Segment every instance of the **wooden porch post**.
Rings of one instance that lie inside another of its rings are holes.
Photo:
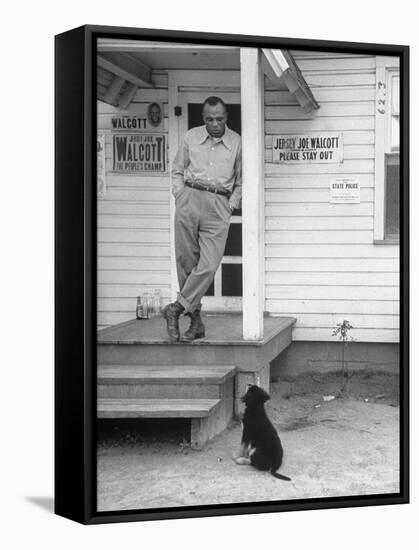
[[[248,340],[258,340],[263,338],[264,286],[264,81],[261,66],[261,54],[259,48],[240,48],[241,78],[242,139],[243,173],[242,215],[243,239],[243,339]]]

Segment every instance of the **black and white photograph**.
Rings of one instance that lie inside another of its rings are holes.
[[[347,46],[327,47],[296,43],[254,45],[210,40],[149,39],[140,37],[97,36],[95,45],[96,203],[96,511],[112,513],[230,505],[310,502],[361,497],[401,495],[401,377],[407,368],[400,351],[402,198],[402,87],[400,55]]]

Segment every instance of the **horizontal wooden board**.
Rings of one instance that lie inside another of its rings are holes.
[[[97,116],[99,118],[111,116],[119,118],[125,116],[137,116],[141,118],[147,117],[147,112],[150,102],[145,100],[143,102],[136,97],[125,109],[121,110],[118,108],[103,102],[98,106]],[[160,101],[163,111],[164,116],[168,117],[168,106],[167,101]],[[167,91],[162,92],[167,95]],[[157,130],[153,126],[153,131]],[[137,95],[138,97],[138,90]]]
[[[283,164],[268,162],[267,158],[264,164],[264,170],[266,175],[270,177],[294,174],[309,174],[313,173],[320,174],[334,174],[340,177],[347,177],[358,174],[374,174],[374,159],[346,159],[341,163],[319,163]]]
[[[330,87],[316,88],[315,98],[321,105],[325,102],[340,102],[375,101],[375,85],[365,86],[348,86],[337,88],[331,85]],[[288,91],[265,91],[264,98],[265,102],[265,106],[282,105],[299,105],[294,95]]]
[[[99,229],[97,237],[99,242],[144,243],[142,244],[159,243],[169,245],[170,241],[170,235],[168,230],[153,230],[149,231],[144,229]]]
[[[269,120],[265,121],[265,132],[271,134],[295,134],[317,132],[341,132],[349,130],[359,131],[364,130],[374,130],[375,120],[373,116],[355,117],[349,117],[341,116],[320,118],[320,117],[304,120]]]
[[[350,318],[347,319],[354,328],[361,329],[399,329],[399,315],[365,315],[351,314]],[[307,327],[330,328],[331,333],[335,327],[336,324],[342,322],[342,314],[328,313],[318,313],[314,314],[306,313],[297,319],[296,328],[302,328]],[[287,312],[281,312],[282,315],[287,315]]]
[[[339,243],[344,244],[362,244],[373,243],[373,231],[358,231],[352,230],[350,231],[341,231],[337,232],[323,231],[269,231],[265,232],[265,242],[268,244],[311,244],[327,244],[325,243],[335,244]]]
[[[269,259],[265,259],[265,270],[268,272],[278,272],[282,275],[285,272],[337,272],[357,272],[361,273],[370,272],[376,272],[399,273],[399,263],[397,259],[385,258],[364,259],[330,258],[319,259],[315,258],[299,258]]]
[[[312,245],[300,244],[295,244],[291,247],[287,245],[277,244],[270,244],[265,247],[265,256],[272,258],[332,258],[362,258],[366,259],[379,258],[399,258],[399,246],[379,246],[367,244],[337,244],[325,243]]]
[[[392,329],[354,329],[351,333],[356,342],[370,342],[397,343],[400,341],[399,336],[399,331]],[[312,327],[310,328],[301,328],[297,327],[293,329],[293,341],[336,341],[336,337],[331,337],[329,329]]]
[[[141,292],[137,292],[129,297],[125,298],[116,297],[108,296],[106,300],[100,300],[98,304],[97,311],[104,312],[123,312],[131,315],[131,317],[135,316],[137,300],[137,297],[148,291],[141,287]]]
[[[104,199],[97,201],[97,212],[99,216],[104,215],[117,215],[124,216],[135,215],[139,216],[144,215],[149,215],[149,216],[165,214],[168,212],[168,204],[167,200],[160,202],[157,201],[153,202],[148,201],[147,203],[136,201],[129,202],[127,201],[113,201]]]
[[[372,216],[356,217],[309,217],[301,216],[299,217],[289,217],[285,218],[273,217],[269,217],[265,218],[265,227],[266,231],[284,230],[289,231],[293,230],[296,231],[319,230],[323,231],[328,230],[332,231],[355,230],[373,230],[373,220]]]
[[[348,57],[344,58],[338,57],[333,58],[315,57],[308,58],[304,57],[298,57],[298,66],[303,73],[310,71],[337,71],[335,72],[350,71],[375,70],[376,62],[375,56],[364,57],[362,56],[355,56],[353,57]]]
[[[97,297],[100,298],[114,299],[116,300],[121,298],[129,300],[130,306],[129,306],[132,310],[132,300],[145,292],[154,292],[154,288],[160,288],[162,300],[170,297],[170,291],[169,284],[165,285],[157,285],[149,284],[151,285],[133,284],[121,284],[97,284]],[[100,302],[99,307],[108,302],[104,300]],[[123,310],[126,311],[127,307]]]
[[[304,119],[313,120],[317,118],[330,117],[352,117],[375,116],[375,101],[349,102],[328,102],[320,103],[320,108],[312,113],[307,113],[298,105],[284,105],[279,108],[276,106],[265,106],[264,113],[265,121],[278,120],[295,120]]]
[[[399,315],[399,301],[361,300],[348,300],[344,299],[338,300],[327,299],[305,300],[298,300],[284,299],[280,300],[272,299],[266,299],[266,311],[273,312],[287,312],[298,319],[307,314],[317,314],[319,313],[326,314],[330,313],[342,315]]]
[[[267,189],[265,193],[265,203],[269,204],[278,203],[296,203],[294,204],[302,203],[322,203],[329,204],[330,194],[329,189],[319,189],[315,190],[299,189],[290,190],[288,189]],[[374,194],[373,189],[369,188],[360,188],[360,198],[361,202],[373,202]]]
[[[161,366],[155,365],[116,365],[99,365],[97,372],[98,384],[125,384],[165,384],[169,383],[174,385],[187,384],[222,384],[227,380],[234,376],[236,370],[236,366],[226,365],[172,365],[174,366],[166,365]]]
[[[99,257],[97,261],[97,268],[100,270],[113,270],[136,271],[141,272],[148,271],[166,271],[170,270],[170,258],[162,259],[154,257],[143,257],[139,258],[131,257]]]
[[[98,242],[97,251],[99,257],[109,256],[114,257],[123,256],[136,258],[145,257],[157,257],[166,259],[170,257],[170,249],[169,244],[161,244],[155,243],[151,244],[123,243],[104,243]]]
[[[159,202],[169,204],[169,189],[155,189],[152,185],[148,185],[147,188],[117,188],[112,187],[108,189],[104,200],[117,201],[137,201],[145,203],[149,202]]]
[[[350,86],[354,87],[359,86],[375,86],[375,71],[369,70],[363,72],[360,71],[336,73],[335,71],[331,72],[321,72],[305,71],[304,77],[315,97],[316,97],[316,88]],[[265,91],[287,90],[285,84],[282,86],[276,86],[271,83],[268,78],[265,78]]]
[[[115,172],[111,172],[106,179],[106,184],[107,190],[122,189],[142,189],[145,191],[153,190],[154,191],[169,191],[170,179],[169,174],[166,174],[160,177],[158,176],[136,176],[122,175]]]
[[[185,418],[208,417],[213,409],[217,406],[220,401],[212,399],[144,399],[134,398],[122,399],[100,398],[97,401],[97,414],[98,418],[177,418],[181,417]]]
[[[169,96],[168,89],[162,88],[158,89],[138,88],[136,94],[134,98],[134,102],[145,102],[150,103],[154,102],[165,103],[169,101]]]
[[[153,285],[157,286],[170,283],[170,270],[138,271],[105,270],[101,269],[97,274],[97,280],[98,284],[113,284],[124,283],[146,285]]]
[[[323,286],[309,285],[277,284],[272,284],[266,285],[266,298],[269,300],[294,299],[307,300],[345,300],[366,301],[370,300],[387,301],[399,301],[399,288],[396,286],[351,286],[350,282],[342,285],[334,284]]]
[[[266,272],[266,284],[300,285],[339,286],[398,286],[399,280],[398,274],[394,273],[380,273],[372,272],[360,273],[352,271],[350,272],[323,272],[319,273],[313,272],[288,272],[280,273]]]
[[[298,204],[269,204],[265,206],[266,219],[273,218],[277,219],[297,217],[301,216],[310,217],[335,217],[346,218],[350,220],[354,217],[363,216],[373,216],[373,203],[364,203],[355,204],[326,204],[322,203]]]
[[[329,59],[341,58],[343,59],[348,58],[352,58],[371,57],[363,54],[351,53],[346,53],[338,51],[334,52],[330,52],[310,50],[290,50],[290,52],[296,60],[305,59]]]
[[[97,219],[97,227],[102,229],[103,228],[141,229],[165,229],[169,230],[169,216],[155,216],[145,215],[139,216],[133,215],[129,216],[113,215],[99,215]]]

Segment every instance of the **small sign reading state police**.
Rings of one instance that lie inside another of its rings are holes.
[[[113,171],[127,173],[152,172],[166,172],[166,151],[165,136],[157,134],[145,134],[141,133],[129,134],[113,134]]]
[[[349,204],[360,203],[360,183],[358,179],[352,178],[336,178],[330,182],[330,203],[341,204]]]
[[[272,158],[274,163],[338,163],[343,162],[343,134],[321,133],[322,134],[310,135],[303,134],[299,135],[273,135],[273,154]]]

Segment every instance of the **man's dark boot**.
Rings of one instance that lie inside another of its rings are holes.
[[[171,342],[175,342],[179,341],[180,336],[179,329],[179,318],[180,314],[184,311],[184,307],[177,301],[176,302],[169,304],[164,308],[162,312],[162,316],[166,319],[167,325],[167,331]]]
[[[182,342],[191,342],[196,339],[205,337],[205,327],[202,321],[200,314],[200,310],[195,310],[195,311],[187,314],[191,319],[191,323],[189,328],[184,334],[181,339]]]

